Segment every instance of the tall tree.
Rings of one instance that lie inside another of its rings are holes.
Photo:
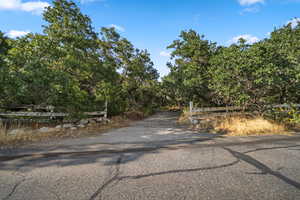
[[[223,48],[211,61],[211,75],[210,86],[216,96],[216,100],[232,105],[236,105],[253,106],[260,110],[264,105],[296,102],[300,99],[298,89],[300,87],[299,80],[300,69],[298,60],[300,55],[298,50],[299,46],[296,41],[299,40],[299,33],[296,26],[295,30],[289,25],[274,31],[270,39],[266,39],[252,45],[246,45],[245,41]]]
[[[216,44],[204,39],[204,36],[200,35],[194,30],[190,30],[181,32],[180,39],[174,41],[168,48],[174,50],[171,54],[171,58],[174,62],[168,64],[170,68],[172,74],[169,78],[174,78],[175,83],[180,90],[181,104],[186,103],[191,100],[204,104],[208,104],[211,103],[210,90],[208,87],[208,83],[209,77],[208,70],[210,66],[209,60],[214,54],[216,50]]]
[[[10,47],[9,43],[9,39],[5,36],[3,32],[0,31],[0,92],[0,105],[4,103],[4,99],[8,98],[7,97],[6,92],[6,87],[8,87],[8,82],[7,78],[8,72],[7,57],[8,51]]]
[[[47,8],[44,14],[44,19],[49,23],[44,27],[44,31],[49,41],[54,45],[51,49],[52,65],[53,69],[58,69],[65,72],[71,76],[70,81],[63,85],[61,89],[65,91],[64,98],[68,105],[72,105],[72,102],[76,102],[72,91],[77,94],[80,94],[81,98],[76,98],[79,99],[86,104],[78,102],[73,106],[78,107],[85,105],[88,107],[92,107],[91,103],[95,98],[97,82],[105,78],[105,73],[101,70],[102,64],[97,53],[97,35],[94,31],[91,25],[91,21],[89,17],[82,14],[80,10],[74,2],[66,0],[55,0],[52,7]],[[70,89],[70,83],[72,84]]]
[[[102,40],[106,45],[110,51],[105,51],[108,52],[115,57],[115,61],[118,67],[118,71],[120,72],[120,83],[122,90],[118,92],[125,100],[127,108],[124,110],[140,109],[149,105],[154,104],[154,99],[156,99],[157,95],[156,89],[158,84],[157,80],[159,76],[150,58],[150,54],[145,50],[140,50],[135,48],[126,38],[122,38],[115,30],[114,28],[103,28],[102,33],[103,37]]]

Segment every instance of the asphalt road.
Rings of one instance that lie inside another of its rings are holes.
[[[161,200],[192,199],[283,199],[300,199],[300,136],[233,137],[214,137],[208,134],[198,133],[176,124],[176,114],[165,112],[135,123],[130,127],[118,129],[97,137],[64,140],[59,142],[32,145],[12,150],[0,150],[0,199],[23,199],[27,200],[68,199],[74,200],[105,199],[134,199],[138,200],[155,199]]]

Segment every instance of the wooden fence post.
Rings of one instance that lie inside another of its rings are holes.
[[[194,112],[193,111],[193,102],[191,100],[189,104],[190,109],[190,113]]]

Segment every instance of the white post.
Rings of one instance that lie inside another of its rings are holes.
[[[106,99],[105,104],[105,116],[104,114],[105,119],[107,119],[108,105],[108,101]]]
[[[190,113],[194,112],[193,111],[193,102],[191,100],[189,104],[190,109]]]

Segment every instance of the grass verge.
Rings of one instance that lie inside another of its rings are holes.
[[[248,136],[255,135],[253,136],[266,135],[292,135],[292,132],[285,125],[281,124],[265,119],[261,117],[250,117],[240,116],[236,116],[234,117],[224,118],[220,120],[215,124],[214,129],[217,133],[224,134],[228,136]]]
[[[128,126],[137,119],[132,119],[125,116],[117,116],[112,118],[108,124],[95,124],[91,126],[86,127],[75,130],[65,129],[61,129],[56,131],[45,133],[41,133],[34,129],[30,128],[23,128],[23,133],[13,135],[9,135],[4,127],[0,125],[0,148],[15,147],[17,146],[40,141],[46,142],[51,140],[67,138],[76,138],[90,136],[94,136],[108,131],[112,129],[126,127]],[[21,128],[19,127],[11,127],[14,128]]]
[[[194,125],[194,129],[204,132],[229,136],[248,136],[271,135],[292,135],[296,131],[283,124],[278,123],[274,121],[269,120],[257,115],[236,113],[227,114],[223,116],[219,116],[215,114],[203,114],[199,113],[198,125]],[[184,124],[190,123],[189,118],[190,116],[188,112],[183,112],[178,120],[179,123]]]

